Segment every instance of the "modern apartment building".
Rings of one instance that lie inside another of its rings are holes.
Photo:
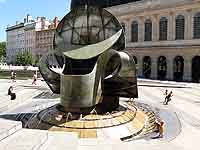
[[[10,63],[14,62],[15,58],[16,58],[16,54],[21,51],[24,50],[25,45],[24,34],[24,23],[19,23],[18,25],[18,22],[15,26],[7,27],[6,31],[7,33],[7,40],[6,53],[7,57],[6,59],[8,63]]]
[[[27,15],[25,19],[24,17],[24,22],[20,23],[16,22],[16,25],[10,26],[8,26],[6,30],[7,34],[7,62],[10,63],[15,63],[16,56],[19,52],[28,51],[32,52],[33,55],[40,57],[45,53],[46,53],[47,49],[51,48],[53,47],[53,43],[54,29],[57,27],[58,23],[58,19],[57,17],[52,21],[47,20],[45,17],[39,17],[35,20],[29,15]]]

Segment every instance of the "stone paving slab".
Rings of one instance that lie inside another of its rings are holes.
[[[1,82],[0,87],[0,110],[1,112],[6,110],[6,108],[7,110],[10,102],[11,104],[10,97],[11,96],[7,95],[8,89],[11,85],[14,87],[15,91],[17,94],[17,99],[19,94],[20,96],[24,90],[21,86],[20,88],[21,81],[22,82],[21,80],[20,83],[12,83],[9,81],[5,82],[7,81],[4,81],[0,80],[0,84]]]
[[[48,137],[47,131],[44,131],[23,129],[19,131],[5,139],[1,142],[0,143],[0,150],[39,150],[43,144],[47,141]]]
[[[77,150],[78,148],[78,135],[75,133],[58,132],[48,132],[48,140],[45,144],[40,150]]]
[[[24,90],[19,93],[17,93],[17,97],[16,100],[12,100],[12,101],[8,99],[7,100],[4,104],[4,106],[2,107],[0,107],[0,112],[4,112],[4,113],[10,110],[11,109],[15,108],[16,107],[26,101],[31,99],[35,96],[41,93],[41,91],[36,90],[38,89],[29,90],[31,89],[28,89]],[[10,98],[9,96],[8,98]]]
[[[174,144],[164,143],[157,144],[149,142],[146,141],[146,142],[141,141],[139,142],[136,141],[128,143],[124,143],[115,141],[109,141],[111,142],[103,143],[99,143],[91,145],[80,145],[78,150],[187,150],[183,148],[185,147],[179,146]]]
[[[2,119],[0,119],[0,141],[16,132],[20,130],[21,128],[22,130],[22,124],[21,122],[13,121]]]
[[[18,107],[20,105],[24,104],[24,102],[28,102],[28,101],[33,99],[33,97],[38,95],[42,93],[40,92],[43,92],[43,90],[39,88],[24,88],[24,85],[27,84],[31,84],[32,80],[17,80],[17,82],[12,82],[11,80],[1,79],[0,80],[0,113],[6,113],[13,109],[14,108]],[[9,87],[9,86],[13,86],[17,95],[16,100],[10,100],[10,96],[7,95],[7,91]],[[39,85],[40,84],[42,88],[46,88],[46,84],[43,82],[39,81]]]

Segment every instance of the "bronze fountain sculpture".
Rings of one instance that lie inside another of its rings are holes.
[[[65,111],[76,112],[86,112],[97,105],[102,103],[106,108],[106,104],[111,105],[108,107],[118,107],[119,97],[126,97],[133,98],[137,97],[137,84],[135,63],[130,55],[123,51],[125,47],[125,37],[123,29],[117,19],[110,13],[104,9],[86,5],[72,10],[69,14],[65,16],[56,29],[54,43],[54,50],[50,52],[47,56],[42,59],[40,67],[40,71],[43,77],[53,92],[61,95],[61,105]],[[51,57],[55,57],[57,61],[56,64],[63,69],[57,70],[52,70],[50,67],[49,61]]]
[[[77,132],[80,138],[98,138],[104,135],[104,130],[108,133],[110,137],[126,139],[139,134],[144,130],[145,113],[137,108],[132,101],[124,101],[121,105],[120,97],[131,99],[137,98],[138,96],[136,72],[136,68],[133,57],[126,52],[124,52],[125,46],[125,34],[123,28],[114,15],[102,8],[86,5],[72,9],[60,22],[56,30],[54,40],[54,49],[50,51],[46,56],[42,57],[40,64],[40,70],[41,74],[53,93],[60,94],[60,103],[49,108],[43,110],[34,116],[27,124],[27,128],[36,129],[41,129],[54,131]],[[114,137],[111,131],[116,130],[120,133],[115,132],[119,135]],[[60,67],[56,69],[52,67],[54,64]],[[120,128],[126,129],[128,131],[118,130]]]

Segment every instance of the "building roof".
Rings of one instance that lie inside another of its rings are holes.
[[[12,26],[6,28],[6,32],[17,29],[22,28],[24,27],[24,23],[19,23],[19,24]]]
[[[35,24],[37,23],[33,22],[32,23],[26,24],[25,25],[24,31],[25,29],[26,31],[29,30],[34,30],[35,28]]]
[[[170,8],[170,7],[174,8],[176,6],[188,4],[194,3],[196,1],[190,0],[142,0],[135,2],[133,4],[133,2],[129,4],[123,4],[123,7],[118,5],[109,8],[107,9],[111,9],[113,14],[117,15],[126,14],[130,14],[134,12],[140,12],[148,10],[153,10],[157,9]]]
[[[41,33],[39,32],[44,32],[53,31],[57,29],[55,28],[47,28],[49,29],[44,29],[36,31],[36,32]]]

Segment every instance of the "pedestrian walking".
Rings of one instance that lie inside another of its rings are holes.
[[[164,105],[168,105],[168,104],[171,100],[171,99],[173,96],[173,92],[171,91],[166,97],[166,102],[165,100]]]
[[[16,74],[12,69],[11,74],[11,78],[12,82],[16,82]]]
[[[37,73],[35,72],[33,76],[33,80],[32,85],[37,85],[36,81],[37,83]]]
[[[165,104],[167,100],[168,90],[166,89],[163,95],[165,95],[165,98],[163,104]]]
[[[14,81],[14,71],[12,69],[11,74],[11,79],[13,83]]]
[[[14,82],[16,82],[16,72],[14,72]]]

